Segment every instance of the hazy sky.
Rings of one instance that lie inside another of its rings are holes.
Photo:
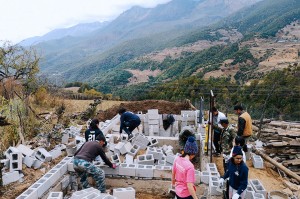
[[[144,7],[154,7],[158,4],[160,4],[168,2],[172,0],[0,0],[0,41],[8,40],[15,43],[27,38],[35,36],[40,36],[45,34],[52,30],[59,28],[64,28],[73,26],[79,23],[84,23],[98,21],[105,21],[113,19],[126,10],[134,5],[138,5]]]

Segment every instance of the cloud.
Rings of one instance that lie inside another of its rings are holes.
[[[64,28],[73,26],[79,23],[85,23],[97,21],[105,21],[114,19],[120,14],[131,7],[136,5],[144,7],[154,7],[159,4],[165,3],[172,0],[84,0],[86,1],[80,0],[0,0],[1,9],[0,16],[0,40],[9,40],[13,42],[18,42],[29,37],[45,35],[48,32],[57,28]]]

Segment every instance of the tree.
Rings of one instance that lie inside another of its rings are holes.
[[[35,81],[35,76],[39,70],[38,64],[40,59],[35,50],[31,49],[25,49],[24,47],[17,45],[13,45],[9,42],[5,42],[0,48],[0,81],[2,85],[4,91],[3,96],[8,99],[12,97],[13,90],[6,90],[7,86],[4,83],[8,80],[12,80],[15,84],[15,82],[19,83],[24,86],[24,88],[28,89],[31,83]]]

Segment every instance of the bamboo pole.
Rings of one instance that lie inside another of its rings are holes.
[[[278,168],[289,176],[295,179],[300,183],[300,176],[290,170],[281,164],[277,162],[261,151],[255,148],[255,147],[251,150],[256,154],[259,155],[264,158],[264,159],[272,164],[276,167]]]

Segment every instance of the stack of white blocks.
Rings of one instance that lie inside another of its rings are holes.
[[[265,199],[267,195],[267,192],[263,185],[262,184],[258,179],[251,179],[250,182],[250,184],[253,188],[256,194],[257,193],[262,194],[264,197]],[[255,196],[258,197],[259,197],[259,195]]]
[[[149,130],[148,128],[149,134],[149,136],[159,136],[159,118],[158,109],[149,109],[147,113],[148,122]],[[145,131],[147,130],[146,128]]]
[[[27,190],[17,197],[17,199],[37,199],[42,197],[49,189],[52,186],[67,172],[68,168],[68,163],[73,159],[69,157],[65,157],[61,162],[54,167],[41,178],[36,182],[30,186]]]

